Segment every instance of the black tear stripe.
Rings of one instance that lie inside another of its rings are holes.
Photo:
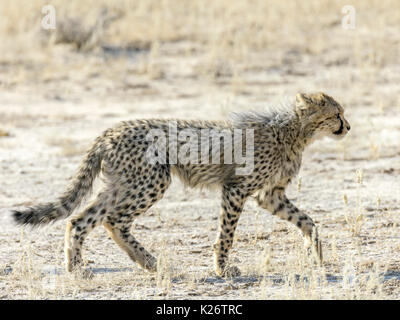
[[[332,133],[337,135],[341,134],[343,132],[344,124],[341,118],[340,117],[339,115],[338,118],[340,121],[340,128],[336,131]]]

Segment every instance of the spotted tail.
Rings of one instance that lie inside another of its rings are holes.
[[[53,221],[65,218],[72,214],[73,211],[92,190],[93,181],[101,170],[101,139],[98,138],[92,148],[87,153],[72,183],[65,193],[55,201],[50,203],[42,204],[22,210],[17,210],[12,212],[12,215],[17,224],[24,225],[39,225],[46,224]]]

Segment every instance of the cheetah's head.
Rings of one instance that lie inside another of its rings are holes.
[[[303,126],[313,134],[314,138],[319,138],[324,136],[328,136],[337,139],[341,139],[347,134],[350,129],[350,124],[344,117],[344,110],[342,106],[331,97],[323,93],[314,93],[310,94],[298,93],[296,96],[296,111],[300,118],[303,124]]]

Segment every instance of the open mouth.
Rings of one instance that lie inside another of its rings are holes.
[[[337,131],[333,132],[333,134],[338,135],[342,134],[343,132],[344,126],[343,122],[341,118],[339,118],[340,122],[340,127]]]

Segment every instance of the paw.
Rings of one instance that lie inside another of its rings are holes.
[[[318,234],[315,230],[315,232],[313,232],[312,239],[307,238],[306,241],[305,245],[307,249],[308,256],[313,258],[315,263],[319,265],[322,265],[323,259],[322,248],[322,244],[320,240],[318,238]]]
[[[84,269],[81,271],[81,275],[83,279],[89,280],[93,278],[94,276],[94,272],[89,269]]]
[[[143,267],[149,272],[153,272],[151,273],[157,272],[157,259],[155,257],[151,256],[146,259]]]
[[[94,273],[89,269],[77,268],[75,268],[72,272],[73,275],[76,280],[82,280],[80,279],[88,280],[92,279],[94,277]]]
[[[239,268],[235,266],[228,266],[224,268],[224,269],[219,275],[223,277],[228,278],[237,277],[241,275],[241,272]]]
[[[318,264],[321,265],[323,261],[322,244],[320,240],[316,240],[313,247],[314,249],[314,255],[316,259]]]

